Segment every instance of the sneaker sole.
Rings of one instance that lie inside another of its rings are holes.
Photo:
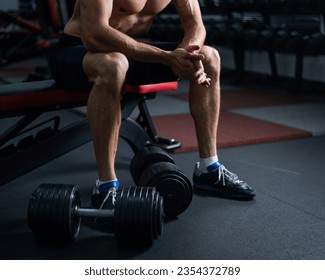
[[[221,194],[227,197],[236,198],[248,199],[252,199],[255,195],[255,193],[247,193],[242,195],[230,194],[227,193],[213,186],[209,185],[205,185],[197,184],[193,183],[193,185],[194,189],[201,190],[209,191],[214,193]]]

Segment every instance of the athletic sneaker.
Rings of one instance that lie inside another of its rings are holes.
[[[212,171],[207,173],[202,173],[199,169],[199,163],[197,163],[193,175],[193,184],[194,188],[216,192],[232,198],[252,199],[255,195],[255,190],[242,180],[239,180],[237,175],[233,173],[226,169],[224,165],[220,165],[219,167]]]
[[[113,210],[115,206],[115,200],[117,193],[117,187],[111,187],[107,192],[103,193],[93,193],[91,198],[92,204],[93,207],[97,209]],[[99,218],[99,219],[102,223],[106,226],[111,228],[113,226],[112,221],[112,219]],[[98,218],[95,218],[95,223],[98,219]]]

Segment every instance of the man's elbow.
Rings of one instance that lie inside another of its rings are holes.
[[[107,29],[100,26],[92,27],[93,26],[88,26],[83,28],[82,29],[82,40],[84,45],[89,52],[101,52],[105,51],[104,46],[108,44],[105,41],[105,36],[106,38],[109,36],[108,31]]]
[[[100,52],[101,46],[100,42],[96,36],[92,34],[91,35],[86,33],[82,35],[82,40],[85,47],[89,52]]]

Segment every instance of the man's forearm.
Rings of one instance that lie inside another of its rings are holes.
[[[197,45],[201,47],[204,45],[206,34],[205,26],[204,25],[199,4],[197,0],[175,0],[174,3],[180,17],[184,32],[184,36],[180,46],[184,48],[190,45]]]
[[[186,47],[192,45],[197,45],[201,48],[204,44],[206,36],[206,31],[204,27],[200,26],[196,27],[194,27],[188,30],[185,30],[183,39],[180,44],[179,47],[185,48]]]
[[[108,27],[107,29],[96,32],[98,34],[91,34],[91,39],[87,34],[82,38],[88,38],[83,40],[88,51],[93,52],[104,52],[108,53],[113,52],[119,52],[124,54],[128,59],[137,61],[168,64],[168,62],[171,58],[169,52],[161,49],[154,46],[150,45],[137,41],[131,37],[113,28]]]

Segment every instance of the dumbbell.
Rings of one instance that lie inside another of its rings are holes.
[[[114,226],[114,230],[115,238],[120,245],[134,244],[139,245],[151,245],[162,233],[164,218],[163,199],[154,188],[129,186],[118,188],[115,200],[115,206],[113,210],[81,208],[81,199],[79,186],[71,184],[42,184],[31,194],[28,206],[28,223],[30,228],[37,238],[44,241],[71,242],[77,238],[79,231],[82,217],[89,217],[104,218],[110,220]]]
[[[163,197],[164,201],[164,211],[167,217],[174,217],[185,211],[191,203],[193,195],[193,188],[191,182],[176,164],[169,154],[161,148],[156,146],[148,146],[141,149],[135,154],[131,162],[130,167],[131,174],[133,179],[136,184],[143,184],[140,186],[154,186]]]
[[[167,162],[174,163],[174,161],[170,154],[168,153],[163,149],[157,146],[152,145],[148,145],[148,146],[138,150],[132,159],[130,165],[130,171],[133,179],[136,184],[138,183],[142,172],[149,166],[152,164],[162,162]]]

